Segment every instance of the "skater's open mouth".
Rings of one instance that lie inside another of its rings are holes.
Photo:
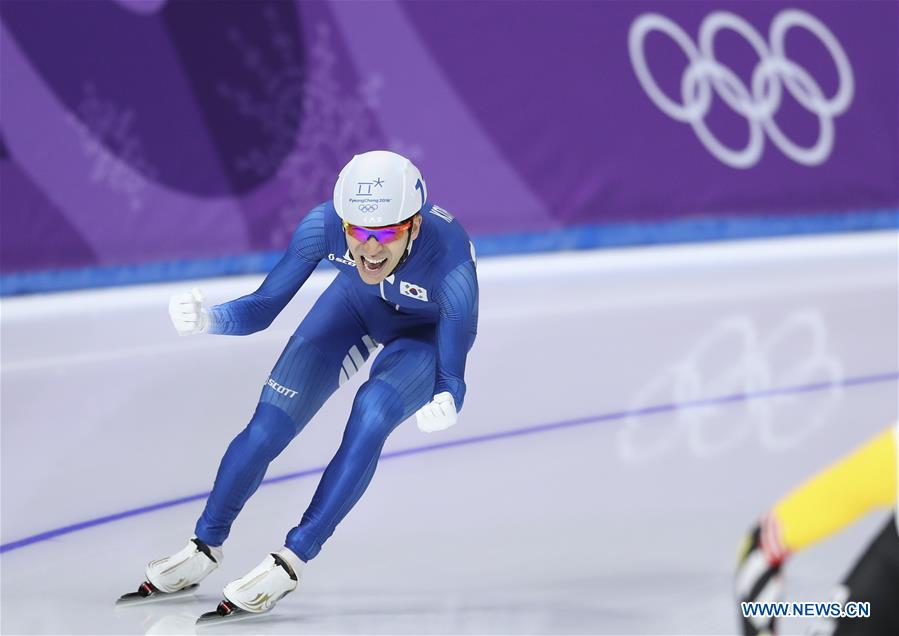
[[[380,271],[385,265],[388,259],[387,256],[382,257],[378,259],[376,258],[369,259],[363,255],[360,255],[365,271],[373,273]]]

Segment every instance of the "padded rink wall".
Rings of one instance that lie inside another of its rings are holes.
[[[339,168],[356,152],[387,147],[412,157],[428,180],[430,198],[456,215],[475,239],[480,255],[895,228],[899,206],[899,6],[894,2],[764,2],[723,7],[718,2],[300,2],[273,0],[222,3],[102,0],[91,2],[0,2],[0,108],[4,115],[0,135],[0,293],[7,295],[262,272],[272,266],[304,212],[329,197]]]

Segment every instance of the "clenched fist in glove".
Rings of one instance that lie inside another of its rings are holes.
[[[180,336],[206,333],[210,326],[210,317],[209,312],[203,305],[203,296],[199,288],[193,288],[190,292],[175,294],[170,298],[169,307],[169,314],[176,330]]]
[[[428,433],[444,430],[456,423],[457,419],[457,413],[454,399],[449,392],[441,392],[433,397],[432,401],[424,406],[416,412],[416,419],[418,428],[422,431]]]

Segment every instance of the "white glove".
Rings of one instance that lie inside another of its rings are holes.
[[[418,428],[422,431],[428,433],[444,430],[455,424],[457,420],[457,413],[453,396],[448,392],[441,392],[433,397],[432,401],[424,406],[416,412],[416,419]]]
[[[173,295],[170,299],[169,306],[169,314],[176,330],[180,336],[206,333],[210,325],[210,318],[208,310],[203,305],[203,296],[199,288],[193,288],[190,292]]]

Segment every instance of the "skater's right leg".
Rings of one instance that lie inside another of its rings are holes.
[[[366,361],[376,346],[367,334],[354,305],[349,301],[345,282],[339,276],[322,295],[300,325],[279,359],[263,389],[258,406],[249,424],[230,444],[220,464],[213,488],[204,510],[195,527],[195,535],[209,546],[220,546],[228,536],[232,524],[248,499],[259,486],[269,465],[302,429],[343,381]]]
[[[222,557],[221,545],[229,534],[231,525],[247,500],[259,486],[269,464],[305,425],[333,392],[368,359],[376,345],[368,335],[355,305],[349,300],[346,277],[338,277],[320,297],[291,338],[264,387],[255,413],[247,427],[233,440],[221,461],[212,491],[195,529],[195,537],[181,550],[168,557],[151,562],[147,568],[147,581],[136,593],[125,596],[154,597],[189,588],[216,568]]]
[[[271,461],[281,453],[306,422],[296,422],[282,409],[260,401],[249,424],[231,443],[222,459],[215,479],[214,486],[195,528],[195,535],[210,545],[221,546],[230,532],[231,525],[251,495],[257,490]]]

